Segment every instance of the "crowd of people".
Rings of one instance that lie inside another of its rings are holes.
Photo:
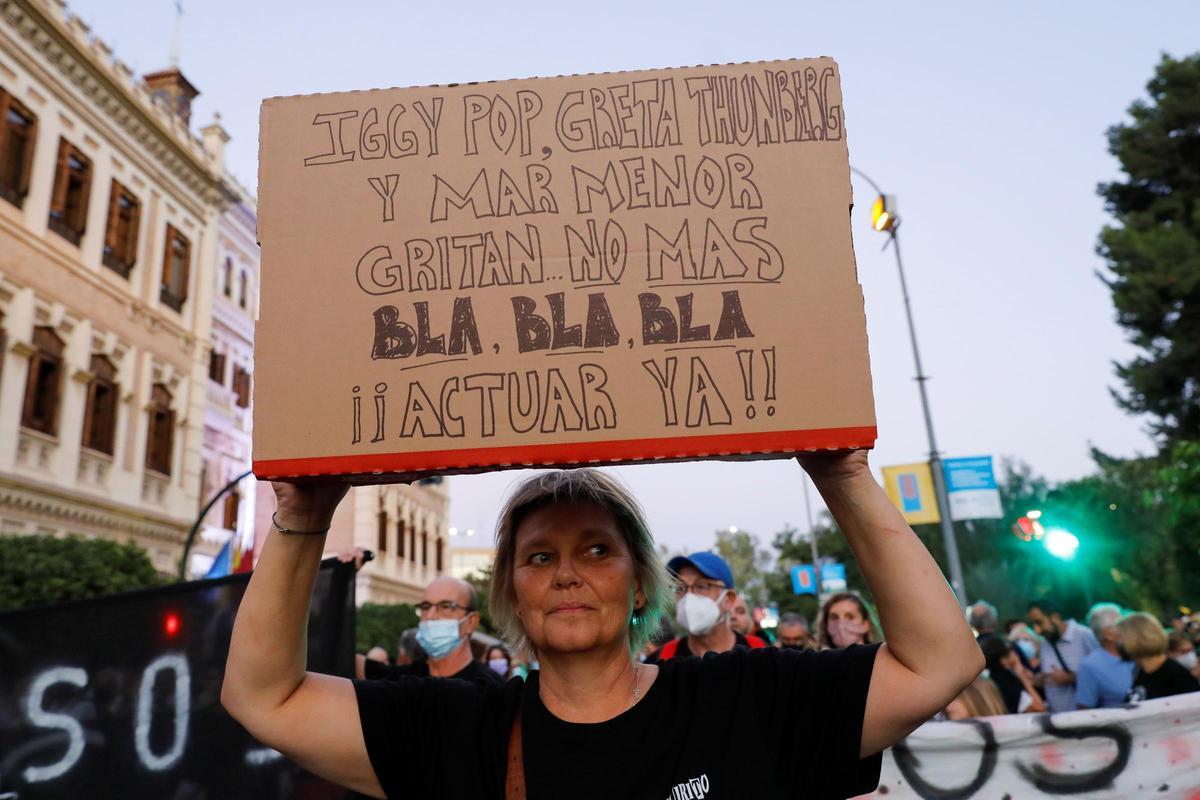
[[[940,719],[1119,707],[1129,703],[1200,690],[1200,661],[1197,657],[1200,616],[1185,615],[1165,625],[1149,614],[1128,612],[1112,602],[1095,603],[1083,623],[1064,617],[1057,601],[1043,597],[1029,604],[1026,617],[1000,622],[996,608],[983,599],[969,607],[966,614],[986,663],[985,671],[936,717]],[[821,605],[815,630],[801,613],[784,612],[768,630],[761,627],[749,598],[738,592],[730,565],[715,552],[699,552],[672,559],[667,565],[675,601],[675,626],[663,620],[658,631],[648,639],[638,658],[644,663],[745,649],[823,650],[877,642],[882,638],[869,606],[856,591],[831,595]],[[381,645],[358,657],[357,677],[373,679],[411,675],[499,681],[526,676],[532,666],[502,642],[479,631],[474,586],[463,580],[439,578],[426,587],[424,600],[417,605],[419,627],[405,631],[397,645],[394,663]]]
[[[984,668],[984,659],[959,606],[931,555],[875,481],[863,452],[821,452],[798,457],[842,530],[876,605],[873,609],[852,593],[829,598],[812,627],[800,615],[785,615],[764,632],[724,560],[712,552],[691,553],[664,565],[637,500],[609,474],[590,469],[546,471],[520,482],[500,513],[488,607],[496,638],[479,635],[480,605],[470,584],[445,577],[425,588],[415,632],[400,638],[395,659],[374,649],[357,660],[358,681],[304,670],[309,599],[334,512],[348,490],[339,483],[275,483],[278,506],[233,629],[221,697],[224,706],[256,739],[318,775],[369,797],[429,796],[478,798],[789,797],[801,783],[810,797],[854,797],[878,786],[883,751],[950,704]]]
[[[985,600],[978,601],[968,609],[969,620],[987,664],[986,672],[944,712],[949,720],[1006,713],[1050,712],[1119,707],[1135,702],[1200,691],[1200,665],[1196,662],[1200,620],[1188,613],[1165,624],[1149,613],[1128,611],[1111,602],[1097,603],[1087,612],[1085,625],[1064,615],[1060,604],[1050,597],[1029,602],[1025,619],[1010,619],[1000,625],[996,608]]]

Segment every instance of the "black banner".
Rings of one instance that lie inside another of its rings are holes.
[[[343,799],[349,793],[314,777],[255,740],[221,708],[219,699],[232,625],[250,576],[239,575],[64,604],[0,614],[0,800],[125,800],[140,798],[171,800]],[[330,560],[323,563],[317,578],[309,620],[309,671],[352,676],[355,618],[353,565]]]

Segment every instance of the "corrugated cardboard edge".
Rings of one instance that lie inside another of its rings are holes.
[[[840,66],[834,56],[816,56],[780,58],[737,62],[731,62],[663,67],[646,67],[622,70],[503,78],[480,81],[441,83],[411,86],[376,87],[371,89],[345,90],[294,95],[277,95],[262,99],[263,105],[275,100],[282,100],[315,97],[333,94],[361,94],[384,91],[441,88],[456,88],[462,86],[482,86],[509,81],[542,80],[628,74],[632,73],[691,70],[778,63],[790,61],[806,61],[829,60],[837,67],[840,75]]]
[[[383,454],[334,456],[275,460],[255,460],[253,466],[255,476],[263,480],[330,476],[352,483],[367,483],[382,480],[396,480],[397,476],[420,476],[537,467],[591,466],[691,459],[721,459],[787,457],[804,451],[870,449],[878,436],[875,425],[812,430],[589,442]]]

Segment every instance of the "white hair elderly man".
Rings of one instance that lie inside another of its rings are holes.
[[[1123,616],[1122,610],[1117,605],[1110,603],[1097,603],[1089,612],[1087,617],[1088,623],[1101,647],[1088,654],[1081,662],[1077,671],[1075,699],[1077,706],[1084,709],[1117,707],[1122,705],[1132,686],[1135,664],[1120,658],[1117,646],[1117,624]]]

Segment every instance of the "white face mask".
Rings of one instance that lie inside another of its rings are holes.
[[[1198,659],[1195,650],[1179,656],[1173,656],[1172,658],[1178,663],[1190,672],[1196,668]]]
[[[723,614],[717,602],[710,598],[699,595],[693,592],[688,592],[677,604],[676,621],[691,635],[702,635],[713,629],[722,618]]]

